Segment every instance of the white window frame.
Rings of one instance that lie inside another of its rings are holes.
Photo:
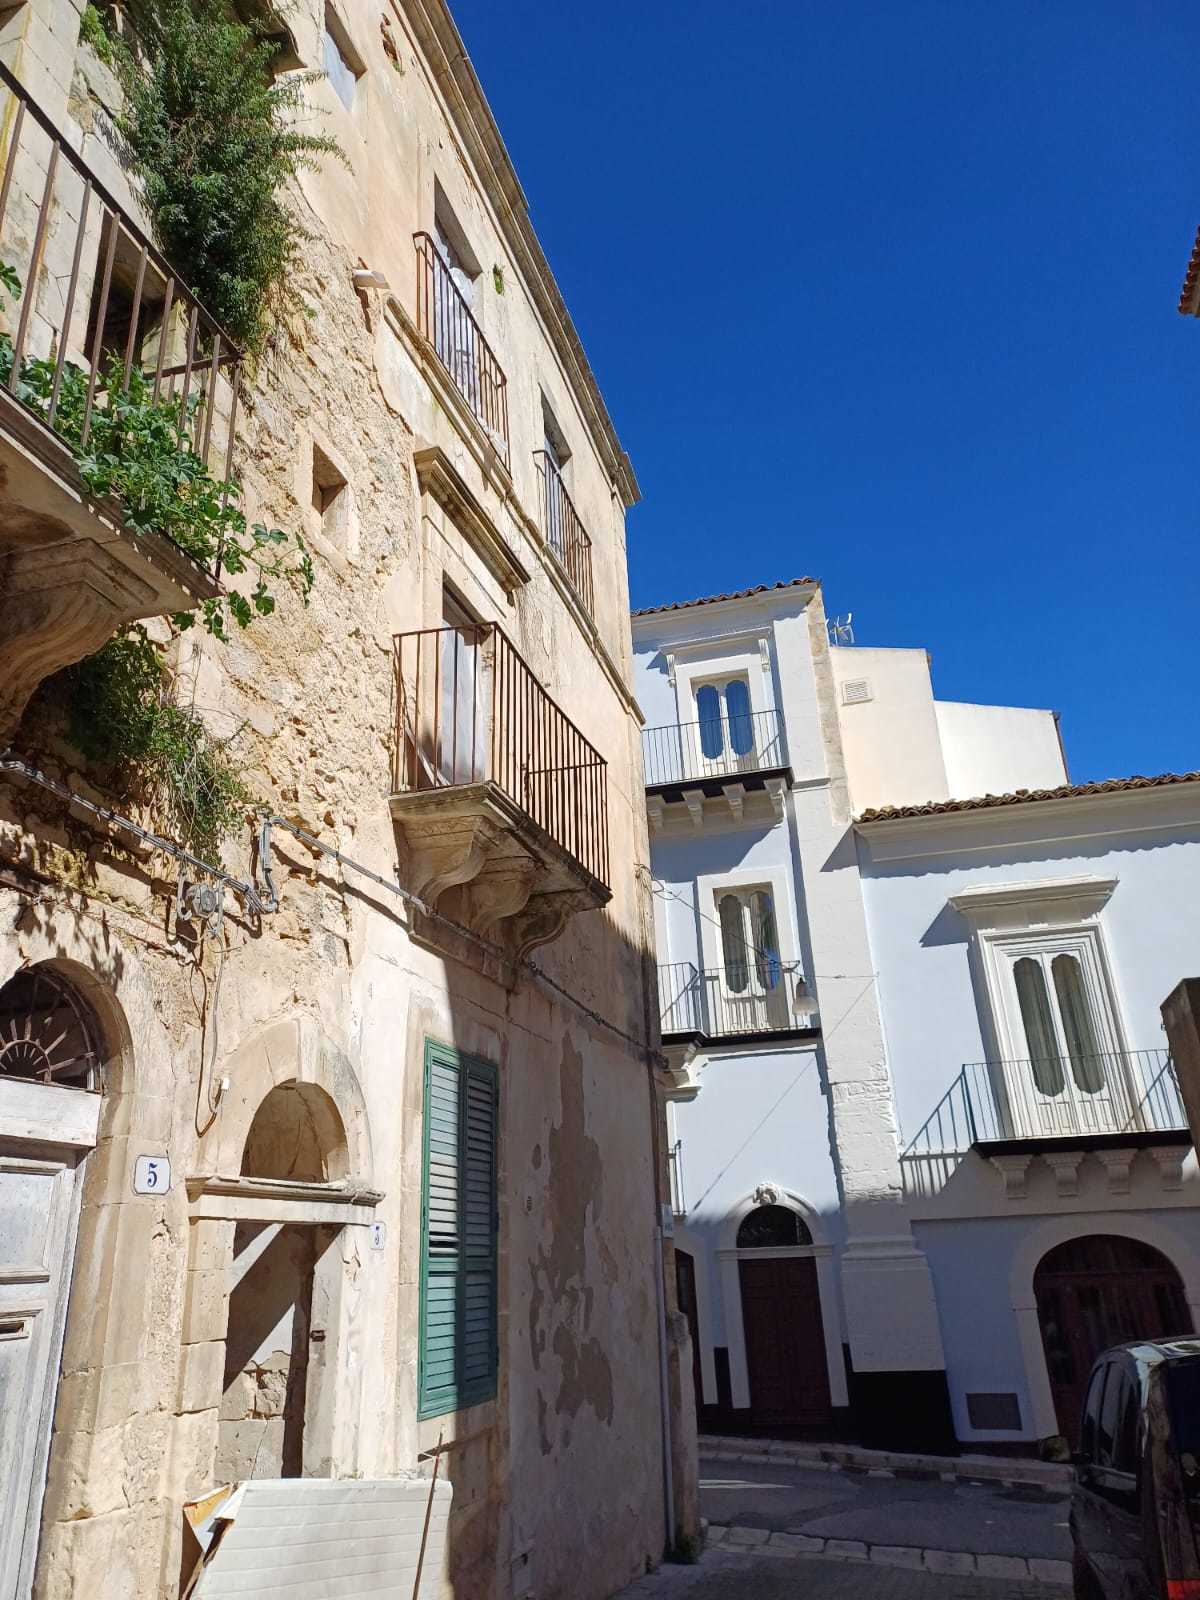
[[[1012,1064],[1029,1062],[1030,1055],[1015,982],[1015,963],[1025,955],[1051,960],[1060,953],[1074,956],[1080,963],[1091,1021],[1099,1050],[1117,1063],[1128,1057],[1129,1049],[1120,998],[1100,913],[1117,885],[1115,878],[1085,877],[972,887],[950,897],[950,903],[969,921],[986,991],[988,1015],[981,1017],[985,1039],[990,1035],[1007,1078],[1014,1070]],[[1091,1094],[1074,1083],[1068,1054],[1063,1050],[1064,1097],[1086,1101]],[[1137,1104],[1135,1088],[1122,1078],[1109,1084],[1109,1095],[1124,1095],[1132,1112]],[[1022,1096],[1034,1095],[1050,1104],[1059,1098],[1038,1091],[1032,1080],[1006,1086]],[[1048,982],[1056,1024],[1061,1026],[1057,996]]]

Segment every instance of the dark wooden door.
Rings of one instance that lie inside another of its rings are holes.
[[[744,1331],[753,1422],[762,1425],[822,1425],[831,1421],[831,1405],[816,1265],[812,1258],[741,1259],[739,1263]]]
[[[1037,1267],[1034,1280],[1039,1319],[1059,1429],[1074,1450],[1078,1448],[1081,1415],[1089,1373],[1096,1358],[1108,1347],[1139,1338],[1149,1339],[1192,1332],[1191,1319],[1179,1276],[1173,1266],[1156,1249],[1120,1236],[1094,1235],[1071,1240],[1049,1252]]]
[[[700,1342],[695,1266],[694,1260],[690,1253],[681,1250],[677,1247],[675,1251],[677,1296],[677,1302],[688,1323],[692,1349],[692,1367],[697,1417],[704,1403],[702,1388]]]

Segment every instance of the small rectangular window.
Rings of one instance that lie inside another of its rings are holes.
[[[331,6],[325,6],[322,40],[322,63],[331,85],[347,109],[352,109],[355,102],[358,81],[365,73],[365,65],[353,45],[344,24]]]
[[[494,1065],[433,1041],[425,1042],[424,1145],[420,1279],[419,1414],[422,1418],[446,1414],[494,1397],[497,1383],[498,1074]]]

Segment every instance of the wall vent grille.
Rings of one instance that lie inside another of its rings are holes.
[[[850,705],[868,702],[873,698],[869,680],[863,678],[844,681],[842,688],[842,696],[843,704]]]

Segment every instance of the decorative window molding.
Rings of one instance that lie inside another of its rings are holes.
[[[518,559],[445,451],[439,446],[431,445],[415,452],[414,463],[421,492],[436,502],[510,597],[515,589],[529,582],[530,572]]]
[[[1118,878],[1095,875],[1080,876],[972,886],[948,897],[949,903],[964,916],[975,929],[1010,927],[1032,927],[1037,925],[1075,922],[1097,916],[1116,889]]]

